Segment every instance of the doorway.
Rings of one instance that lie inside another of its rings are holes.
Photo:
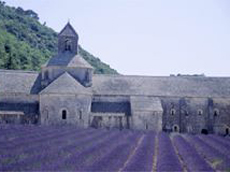
[[[102,126],[103,120],[102,116],[94,116],[91,124],[91,127],[97,128],[101,128]]]
[[[172,129],[174,133],[175,132],[179,132],[179,126],[178,125],[174,125]]]
[[[207,135],[208,134],[208,130],[206,129],[202,129],[201,132],[201,134],[203,134]]]
[[[229,135],[229,128],[226,128],[225,133],[227,135]]]

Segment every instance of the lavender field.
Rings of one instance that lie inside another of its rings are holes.
[[[142,132],[126,130],[120,131],[116,130],[80,129],[73,126],[59,127],[23,126],[0,126],[0,171],[230,171],[230,138],[225,138],[220,136],[210,135],[192,135],[172,134],[148,132]]]

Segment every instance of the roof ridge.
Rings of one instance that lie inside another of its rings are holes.
[[[197,78],[205,79],[203,78],[209,79],[213,79],[211,78],[218,79],[229,79],[230,77],[230,76],[157,76],[151,75],[153,76],[149,75],[131,75],[115,74],[94,74],[95,77],[107,77],[120,78],[118,77],[123,78],[128,78],[126,77],[133,78],[144,78],[142,77],[147,78],[185,78],[192,79],[196,78],[199,79]]]

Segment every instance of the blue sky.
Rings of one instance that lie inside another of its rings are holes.
[[[48,26],[59,32],[69,20],[80,36],[80,43],[85,49],[123,74],[136,75],[154,75],[158,76],[174,74],[204,74],[208,76],[230,76],[230,0],[35,0],[5,0],[8,5],[15,6],[20,6],[26,9],[31,9],[38,13],[42,24],[45,20]]]

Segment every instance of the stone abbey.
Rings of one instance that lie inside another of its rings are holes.
[[[42,66],[41,72],[34,72],[10,70],[0,70],[0,123],[30,123],[44,125],[55,125],[70,124],[85,128],[91,127],[100,128],[112,128],[142,130],[148,130],[176,132],[189,133],[206,133],[229,134],[230,130],[230,77],[181,76],[158,77],[140,76],[112,75],[94,74],[92,66],[78,54],[78,35],[69,22],[58,35],[58,53]]]

